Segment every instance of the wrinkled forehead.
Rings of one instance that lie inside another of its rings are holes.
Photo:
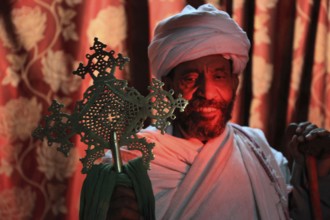
[[[178,69],[178,68],[182,69],[183,67],[186,68],[194,69],[199,70],[207,70],[218,69],[229,70],[231,71],[232,60],[224,58],[221,54],[216,54],[218,55],[210,55],[201,57],[196,59],[183,62],[179,64],[174,68],[172,69]]]
[[[201,57],[196,59],[183,62],[177,65],[175,68],[182,67],[189,67],[199,69],[212,68],[210,69],[217,68],[229,68],[230,66],[230,59],[228,59],[224,58],[221,54],[216,54],[218,55],[210,55]]]
[[[180,63],[167,74],[168,77],[173,78],[174,75],[182,75],[195,72],[197,73],[210,72],[218,72],[220,71],[232,75],[233,71],[232,70],[232,60],[224,58],[222,55],[208,55],[210,56],[205,56],[197,59],[184,62]]]

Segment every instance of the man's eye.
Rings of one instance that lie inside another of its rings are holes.
[[[189,74],[185,76],[184,76],[182,80],[183,82],[189,84],[193,84],[197,81],[198,77],[198,75],[196,74]]]
[[[215,75],[214,78],[217,79],[224,79],[226,77],[223,75]]]
[[[225,79],[227,75],[226,74],[225,72],[221,71],[216,71],[214,74],[214,79],[218,80],[223,79]]]
[[[186,77],[182,80],[184,80],[184,82],[188,83],[192,83],[196,81],[197,78],[195,77]]]

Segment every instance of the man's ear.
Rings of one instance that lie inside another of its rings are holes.
[[[233,87],[235,91],[237,90],[239,83],[239,78],[238,74],[233,74]]]
[[[170,91],[168,90],[173,89],[173,81],[172,77],[171,77],[167,75],[168,76],[162,76],[161,80],[163,80],[161,81],[165,83],[163,84],[165,84],[163,88],[165,89],[163,90]]]

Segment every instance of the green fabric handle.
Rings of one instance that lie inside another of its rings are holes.
[[[116,185],[121,185],[133,188],[136,194],[140,212],[144,219],[151,220],[155,220],[155,201],[150,180],[141,158],[133,159],[129,163],[123,167],[123,173],[118,174],[112,169],[112,165],[108,164],[104,164],[94,165],[88,173],[82,187],[80,202],[80,211],[79,216],[80,220],[104,220],[106,219],[110,203],[111,197]]]

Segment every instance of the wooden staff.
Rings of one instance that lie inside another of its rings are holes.
[[[310,199],[312,205],[313,219],[316,220],[323,220],[321,206],[319,189],[318,185],[318,181],[317,164],[316,157],[311,155],[306,155],[306,163],[308,179],[309,183]]]

